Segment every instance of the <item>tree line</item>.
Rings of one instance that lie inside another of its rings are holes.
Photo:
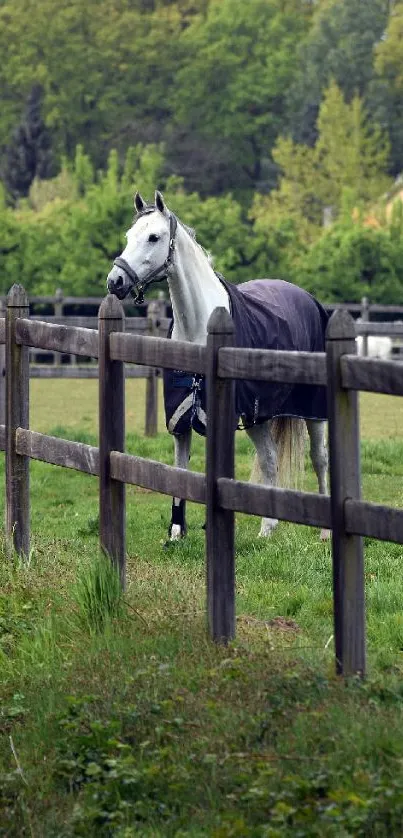
[[[72,293],[99,293],[108,265],[122,246],[122,234],[130,222],[130,195],[135,185],[151,196],[156,186],[162,188],[179,216],[195,227],[200,241],[214,252],[217,266],[232,281],[275,274],[297,281],[327,299],[354,299],[366,292],[374,300],[403,302],[402,224],[397,210],[391,223],[382,216],[382,197],[400,171],[403,147],[403,3],[381,0],[217,0],[59,0],[0,0],[0,42],[3,58],[0,68],[0,170],[3,187],[0,252],[3,285],[12,271],[21,271],[28,289],[50,292],[57,283]],[[368,214],[378,217],[376,225],[366,224]],[[322,227],[327,216],[332,225]]]

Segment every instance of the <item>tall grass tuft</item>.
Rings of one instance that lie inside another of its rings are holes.
[[[92,561],[90,565],[82,569],[77,582],[75,596],[78,609],[79,620],[82,627],[91,632],[101,632],[116,619],[123,616],[124,609],[122,589],[118,570],[108,557],[101,553]]]

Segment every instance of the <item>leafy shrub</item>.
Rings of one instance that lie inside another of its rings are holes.
[[[323,300],[330,301],[360,301],[363,295],[368,296],[371,302],[381,302],[387,304],[403,304],[403,226],[400,231],[395,228],[384,228],[374,229],[355,222],[351,219],[336,224],[329,228],[302,258],[299,264],[299,283]]]

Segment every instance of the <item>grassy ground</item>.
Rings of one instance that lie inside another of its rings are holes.
[[[188,505],[189,538],[168,550],[163,547],[169,516],[170,499],[131,487],[127,488],[128,586],[122,601],[97,550],[97,483],[94,478],[32,462],[31,481],[33,550],[28,567],[0,556],[1,741],[0,746],[0,835],[9,836],[216,836],[400,836],[403,831],[403,585],[401,573],[403,547],[368,540],[365,546],[369,676],[365,682],[342,683],[334,677],[330,547],[319,542],[317,531],[282,523],[269,541],[257,539],[259,520],[242,515],[237,517],[237,639],[226,649],[208,643],[205,632],[203,507]],[[401,400],[364,394],[361,401],[363,492],[370,499],[403,506],[403,429]],[[96,382],[32,381],[31,427],[35,429],[96,443]],[[172,463],[172,440],[162,431],[154,441],[143,439],[144,383],[129,381],[127,395],[128,450]],[[251,451],[245,435],[237,435],[237,473],[248,477]],[[196,439],[191,468],[203,469],[203,442]],[[307,469],[306,487],[314,488],[312,474]]]

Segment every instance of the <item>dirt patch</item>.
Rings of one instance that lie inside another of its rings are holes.
[[[268,620],[259,620],[259,619],[244,615],[240,615],[237,619],[238,622],[248,625],[254,625],[257,627],[264,627],[285,632],[293,632],[297,633],[302,630],[294,620],[280,616],[277,616]]]

